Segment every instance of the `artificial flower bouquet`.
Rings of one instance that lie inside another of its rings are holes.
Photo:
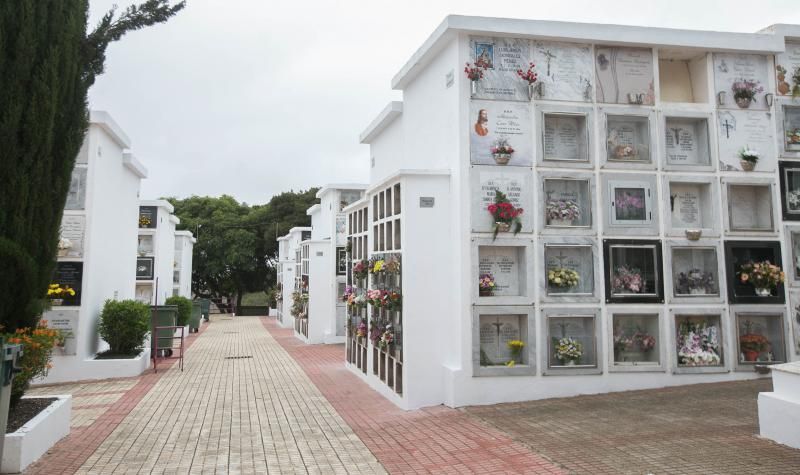
[[[495,280],[493,274],[489,273],[485,273],[480,275],[479,280],[479,296],[492,296],[496,286]]]
[[[47,290],[47,297],[52,300],[55,299],[62,299],[70,297],[74,297],[76,295],[76,291],[68,285],[63,285],[56,283],[52,283],[54,284],[50,284]]]
[[[748,108],[750,104],[757,94],[762,93],[765,89],[760,85],[759,81],[745,79],[741,78],[733,82],[731,88],[735,101],[740,108]]]
[[[534,71],[535,64],[531,62],[526,72],[520,69],[516,70],[518,77],[527,82],[529,85],[535,83],[538,79],[538,74]]]
[[[740,160],[754,164],[756,164],[760,158],[760,153],[756,150],[748,147],[744,147],[738,151],[738,155]]]
[[[151,225],[151,221],[149,217],[144,215],[140,215],[138,221],[139,227],[142,228],[146,228]]]
[[[357,338],[364,338],[367,334],[368,329],[365,321],[360,321],[356,327],[355,334]]]
[[[507,232],[513,228],[513,233],[516,234],[520,232],[522,227],[520,217],[523,213],[523,208],[516,208],[508,200],[507,195],[496,189],[494,203],[489,205],[487,210],[492,216],[495,222],[493,235],[495,239],[499,232]]]
[[[512,360],[507,365],[512,366],[517,363],[522,363],[522,351],[525,346],[524,342],[520,340],[512,340],[506,343],[511,353]]]
[[[715,280],[712,272],[706,272],[696,268],[685,272],[679,272],[676,284],[678,294],[684,295],[688,294],[693,295],[701,295],[710,294],[715,292]]]
[[[578,285],[580,278],[579,274],[574,270],[566,268],[554,268],[548,270],[548,274],[547,276],[549,284],[555,287],[564,288],[571,288]]]
[[[581,209],[578,203],[572,200],[548,200],[546,206],[546,216],[549,224],[564,225],[571,225],[573,221],[579,220],[581,217]]]
[[[473,63],[473,65],[469,65],[471,64],[466,62],[464,70],[466,77],[471,81],[478,81],[483,78],[483,74],[487,66],[477,63]]]
[[[507,165],[515,151],[506,138],[498,138],[490,148],[490,151],[496,164],[501,165]]]
[[[612,292],[616,294],[637,293],[644,293],[646,290],[646,285],[639,269],[624,265],[616,266],[612,279]]]
[[[366,278],[369,272],[369,262],[366,260],[359,260],[354,263],[352,271],[353,272],[353,276],[355,280],[362,280]]]
[[[680,323],[676,340],[678,350],[677,354],[679,366],[715,366],[721,364],[720,349],[719,330],[717,326],[706,321],[696,322],[688,319]]]
[[[770,295],[772,290],[776,288],[785,281],[785,274],[779,266],[772,264],[768,261],[763,261],[755,263],[750,262],[741,266],[739,274],[740,282],[744,284],[749,283],[755,287],[757,296],[766,296]]]
[[[583,354],[583,345],[575,339],[571,337],[564,337],[556,340],[555,351],[555,358],[564,364],[569,365],[573,365],[579,361]]]

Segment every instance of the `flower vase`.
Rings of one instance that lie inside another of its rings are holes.
[[[755,167],[756,163],[754,162],[749,161],[745,160],[740,160],[740,164],[742,168],[743,171],[753,171]]]
[[[537,86],[533,83],[529,83],[528,86],[528,94],[529,100],[533,100],[536,94]]]
[[[753,350],[743,350],[744,358],[745,356],[745,361],[752,362],[758,361],[759,351]]]
[[[690,295],[706,295],[706,289],[704,288],[691,288],[690,291]]]
[[[695,241],[699,240],[702,235],[702,230],[700,229],[686,229],[685,232],[686,238],[691,241]]]
[[[471,85],[471,95],[473,96],[477,95],[478,91],[478,80],[472,80],[470,81]]]
[[[509,232],[511,228],[511,227],[510,223],[498,222],[496,222],[495,225],[498,232]]]
[[[739,108],[746,109],[750,107],[752,100],[752,98],[742,97],[738,98],[734,98],[736,103]]]
[[[68,249],[58,249],[57,256],[58,257],[66,257],[68,253]]]
[[[493,153],[493,158],[496,164],[499,165],[506,165],[508,164],[510,160],[512,155],[510,154],[499,153],[495,153],[494,155]]]
[[[566,366],[576,366],[576,361],[574,360],[568,360],[565,365]]]
[[[62,300],[64,299],[51,299],[50,301],[52,306],[62,306],[64,301]]]
[[[551,219],[548,223],[552,226],[560,226],[565,227],[574,225],[573,224],[573,220],[567,219]]]
[[[489,289],[479,289],[479,296],[482,297],[489,297],[493,296],[493,290]]]
[[[643,353],[639,351],[623,351],[619,353],[623,362],[639,362],[643,361]]]
[[[767,297],[771,296],[771,289],[767,288],[755,288],[755,292],[758,297]]]

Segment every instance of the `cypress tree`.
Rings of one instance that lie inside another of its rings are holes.
[[[96,77],[102,73],[107,46],[128,32],[166,21],[185,6],[185,1],[170,6],[169,0],[151,0],[127,8],[119,13],[114,9],[105,14],[94,30],[87,32],[89,0],[0,0],[0,324],[5,332],[36,325],[54,266],[60,224],[73,167],[88,126],[87,94]]]

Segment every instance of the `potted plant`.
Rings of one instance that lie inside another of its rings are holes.
[[[524,342],[520,340],[510,340],[507,344],[511,354],[511,360],[507,364],[507,366],[512,367],[518,363],[521,364],[523,363],[522,355],[522,351],[525,346]]]
[[[574,270],[566,268],[554,268],[548,270],[548,282],[551,286],[559,288],[571,288],[578,285],[580,278],[578,273]]]
[[[677,293],[683,295],[705,295],[714,292],[714,277],[713,273],[694,268],[686,272],[679,272],[676,284]]]
[[[550,199],[546,205],[546,212],[548,225],[557,226],[572,226],[574,221],[579,220],[581,216],[581,209],[576,201],[567,199]]]
[[[721,362],[720,354],[719,331],[718,327],[707,322],[695,322],[687,319],[679,324],[677,340],[677,353],[679,366],[710,366],[719,365]]]
[[[633,294],[644,293],[646,289],[646,284],[639,269],[626,266],[625,264],[615,267],[612,279],[612,293],[617,294]]]
[[[76,295],[76,291],[67,285],[63,285],[56,283],[52,283],[54,284],[50,284],[47,290],[47,296],[50,301],[51,305],[58,306],[63,305],[64,299],[66,297],[73,297]]]
[[[736,104],[741,108],[749,108],[755,96],[764,90],[758,81],[743,79],[743,78],[733,82],[731,87]]]
[[[480,275],[479,280],[479,296],[484,297],[493,296],[493,293],[496,286],[495,279],[491,273],[485,273]]]
[[[144,215],[140,215],[139,218],[138,222],[139,224],[139,228],[146,228],[150,226],[151,222],[150,218],[148,216]]]
[[[785,80],[787,71],[782,65],[776,65],[777,85],[777,89],[779,94],[784,95],[788,95],[791,90],[790,84]]]
[[[583,347],[581,343],[571,337],[562,337],[556,341],[555,358],[560,361],[563,366],[575,366],[577,362],[581,359],[583,352]]]
[[[489,205],[487,209],[492,216],[495,222],[493,230],[493,238],[495,238],[499,232],[508,232],[513,229],[514,234],[520,233],[521,227],[521,222],[519,217],[523,212],[523,208],[515,208],[508,200],[507,196],[498,190],[496,190],[494,203]]]
[[[534,70],[535,65],[531,62],[528,67],[527,71],[517,70],[517,74],[522,80],[526,81],[528,88],[528,92],[529,100],[533,99],[535,91],[535,84],[538,78],[538,74]]]
[[[744,284],[749,283],[754,286],[756,295],[760,297],[768,297],[772,295],[772,291],[778,287],[778,285],[783,283],[785,279],[785,274],[779,266],[771,264],[768,260],[755,263],[751,262],[741,266],[739,276],[740,282]]]
[[[496,164],[501,165],[507,165],[512,157],[514,150],[509,144],[507,138],[500,138],[495,141],[493,145],[490,149],[491,153]]]
[[[739,337],[740,347],[745,361],[750,362],[755,362],[758,360],[759,354],[769,348],[769,340],[765,337],[763,335],[750,333],[747,333]]]
[[[470,63],[466,63],[464,70],[467,77],[471,82],[471,94],[473,95],[477,94],[477,86],[479,81],[483,78],[483,73],[486,68],[485,66],[477,63],[474,63],[471,67]]]
[[[760,157],[760,153],[754,149],[750,149],[747,147],[743,147],[738,153],[743,171],[753,171]]]

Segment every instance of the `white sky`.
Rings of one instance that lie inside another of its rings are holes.
[[[149,178],[142,183],[142,198],[228,194],[249,203],[265,203],[273,194],[336,182],[366,182],[368,175],[368,146],[358,144],[358,135],[389,100],[401,100],[401,92],[390,90],[390,80],[447,14],[454,14],[621,24],[726,31],[753,32],[775,23],[800,23],[798,0],[688,0],[630,1],[578,0],[387,1],[383,0],[297,0],[286,2],[267,0],[189,0],[187,7],[168,23],[129,34],[109,48],[105,72],[90,91],[90,108],[108,111],[131,138],[133,151],[149,170]],[[92,16],[89,28],[115,2],[123,8],[135,0],[91,0]]]

